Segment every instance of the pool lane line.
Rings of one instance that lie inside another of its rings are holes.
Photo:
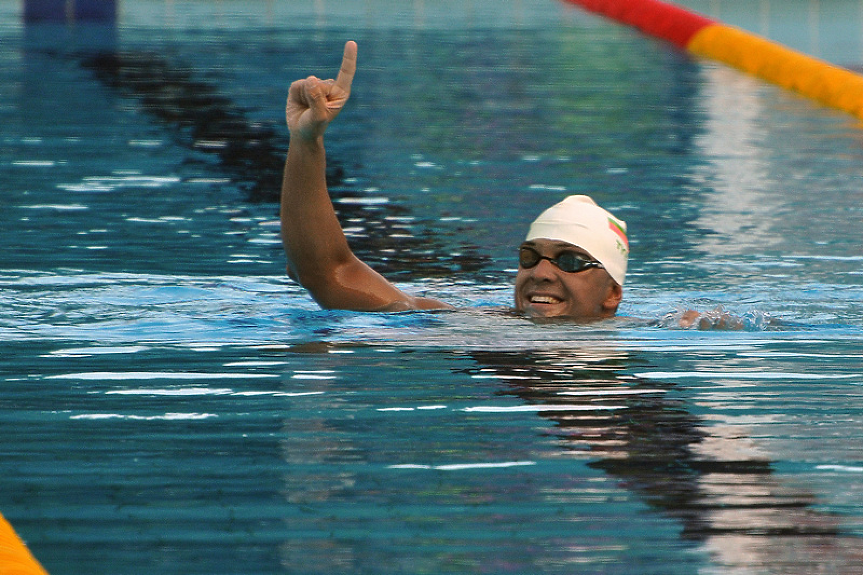
[[[723,63],[814,100],[826,106],[841,110],[863,120],[863,76],[797,51],[749,32],[733,27],[686,9],[658,0],[563,0],[587,10],[634,27],[647,34],[670,42],[695,55]]]
[[[194,155],[186,159],[184,163],[196,162],[204,155],[215,158],[218,169],[230,177],[231,185],[243,191],[251,204],[278,203],[289,140],[286,128],[250,117],[249,110],[226,95],[215,81],[208,79],[189,62],[181,62],[158,51],[109,50],[91,51],[44,51],[45,56],[65,58],[89,71],[97,81],[124,97],[137,101],[141,111],[165,127],[177,145],[193,151]],[[353,248],[377,270],[393,277],[451,277],[454,270],[471,273],[487,271],[493,260],[474,246],[460,241],[454,254],[445,258],[431,257],[428,253],[452,253],[454,249],[445,247],[445,238],[437,234],[407,207],[384,198],[369,209],[369,190],[351,180],[349,172],[362,169],[349,150],[335,153],[331,149],[326,172],[327,184],[337,213],[342,221],[352,221],[355,230],[350,237]],[[416,232],[404,225],[401,219],[408,216],[416,220]],[[285,56],[289,61],[293,55],[291,51]]]
[[[8,573],[18,575],[49,575],[46,571],[33,556],[14,530],[10,523],[0,513],[0,573]]]

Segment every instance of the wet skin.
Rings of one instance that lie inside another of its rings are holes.
[[[520,266],[515,283],[515,309],[535,319],[556,317],[573,319],[579,321],[591,321],[613,317],[622,298],[622,287],[614,281],[604,268],[591,268],[575,273],[564,272],[544,258],[536,266],[526,269]],[[587,252],[569,243],[544,239],[535,239],[521,244],[535,249],[541,256],[555,258],[565,251],[573,251],[593,260]]]

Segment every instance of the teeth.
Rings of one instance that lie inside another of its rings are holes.
[[[558,299],[550,296],[532,296],[530,301],[531,303],[546,304],[553,304],[558,302]]]

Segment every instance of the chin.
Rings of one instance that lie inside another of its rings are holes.
[[[531,319],[540,320],[556,320],[554,319],[573,321],[583,321],[578,314],[575,314],[564,305],[544,306],[538,306],[534,304],[529,304],[521,307],[519,311]]]
[[[561,321],[579,323],[587,323],[599,321],[609,317],[601,314],[587,314],[577,312],[565,305],[543,306],[538,306],[535,304],[527,304],[519,306],[516,311],[523,314],[534,321],[547,322]]]
[[[543,309],[542,308],[538,309],[532,306],[523,309],[523,313],[529,317],[534,318],[561,318],[570,317],[570,314],[565,310]]]

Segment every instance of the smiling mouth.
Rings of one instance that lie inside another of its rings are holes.
[[[562,300],[553,296],[545,295],[533,295],[529,297],[529,302],[532,304],[557,304],[562,302]]]

